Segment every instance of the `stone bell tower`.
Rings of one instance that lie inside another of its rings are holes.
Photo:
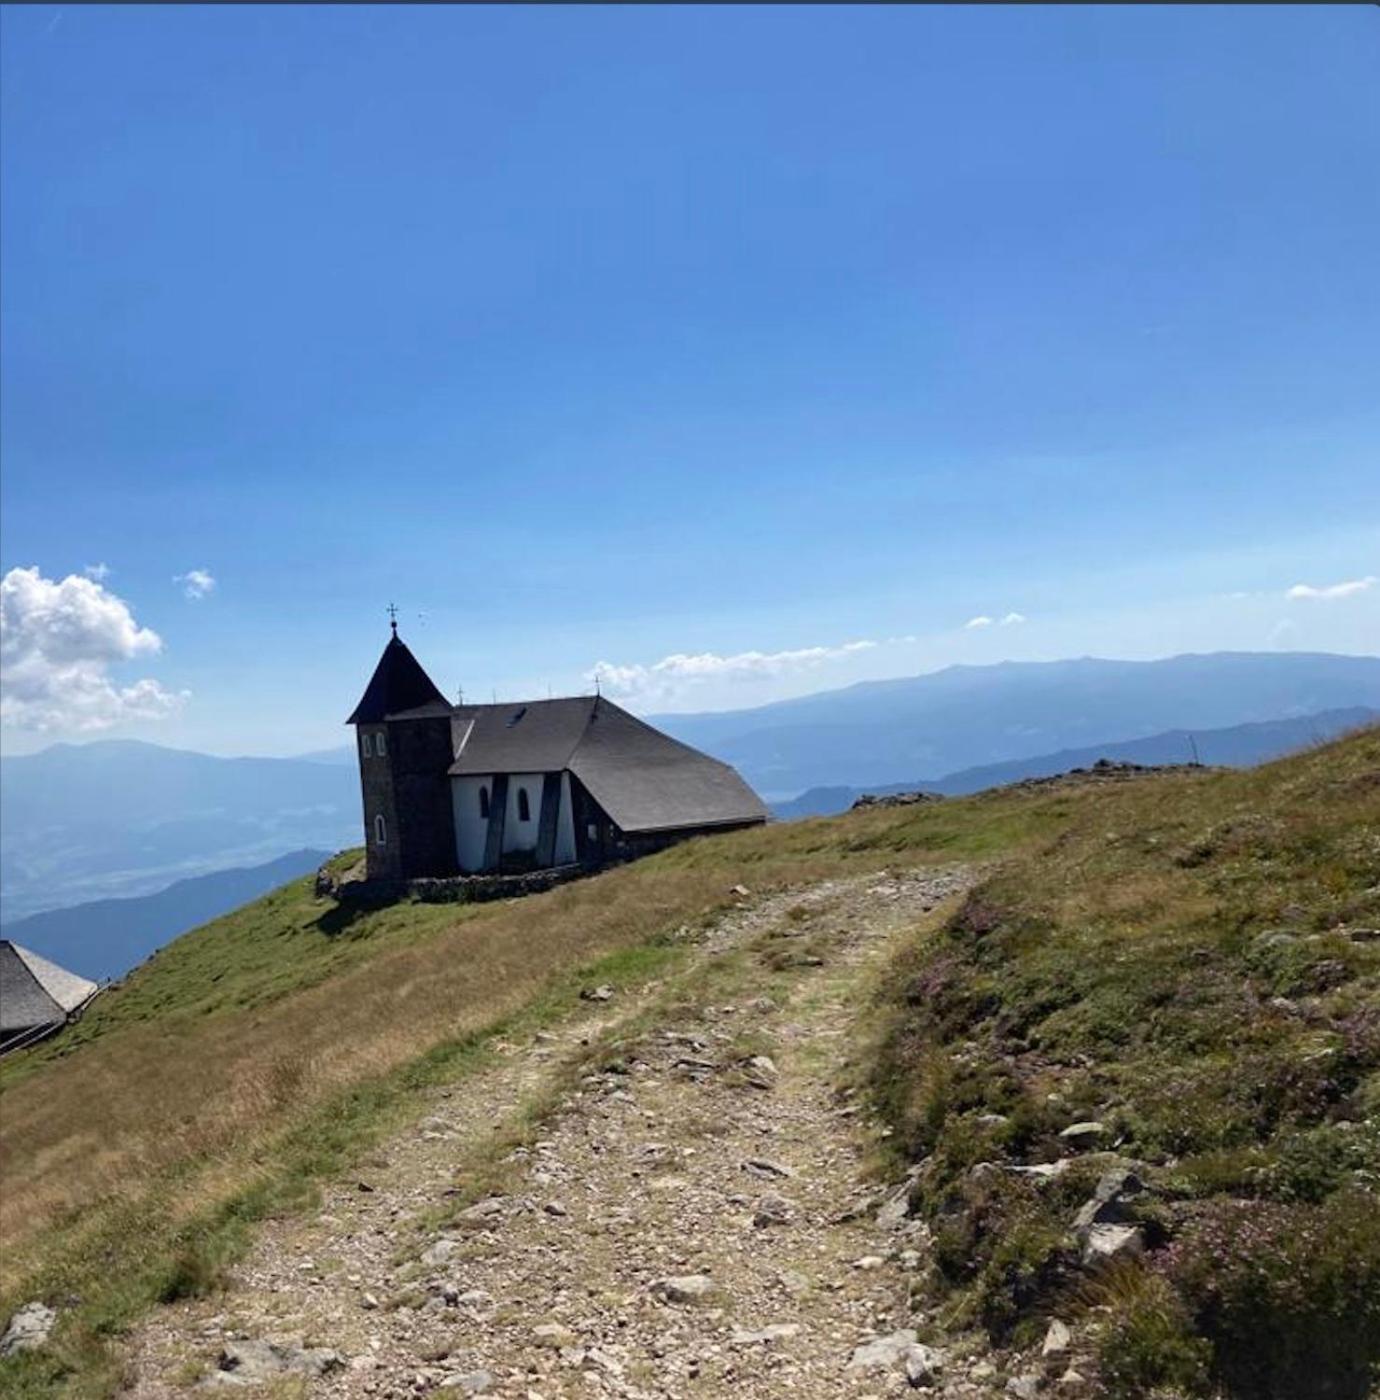
[[[346,723],[355,726],[369,879],[399,879],[456,874],[455,842],[448,770],[452,761],[451,706],[398,635],[395,615],[389,640],[362,697]]]

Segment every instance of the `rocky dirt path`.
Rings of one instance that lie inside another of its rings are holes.
[[[398,1400],[435,1391],[540,1400],[562,1397],[879,1396],[927,1382],[927,1350],[913,1343],[906,1287],[924,1244],[862,1171],[876,1132],[838,1087],[871,980],[904,935],[971,883],[965,868],[830,881],[754,902],[749,899],[697,939],[689,970],[635,993],[624,992],[523,1045],[503,1046],[496,1063],[437,1094],[431,1113],[350,1179],[330,1188],[311,1217],[269,1224],[225,1294],[164,1309],[133,1339],[127,1372],[133,1395],[162,1399],[199,1384],[234,1388],[262,1384],[281,1394]],[[458,1208],[494,1137],[558,1090],[534,1140],[499,1163],[498,1190]]]

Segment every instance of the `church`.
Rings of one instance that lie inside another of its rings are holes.
[[[596,867],[649,853],[688,837],[762,824],[768,816],[764,803],[731,767],[675,740],[599,695],[482,705],[449,703],[402,640],[393,621],[392,634],[361,699],[346,723],[355,727],[362,794],[369,880],[395,880],[528,871],[575,865]]]

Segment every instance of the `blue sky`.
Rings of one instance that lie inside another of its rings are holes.
[[[440,684],[485,697],[580,690],[601,661],[610,690],[642,710],[720,708],[962,661],[1280,647],[1374,652],[1380,626],[1380,35],[1376,8],[338,8],[7,7],[0,51],[0,570],[6,574],[7,752],[66,738],[129,734],[217,752],[290,752],[333,744],[386,635],[385,604]]]

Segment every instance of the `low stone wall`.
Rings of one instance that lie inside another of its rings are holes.
[[[317,874],[316,895],[362,907],[378,907],[408,898],[427,903],[455,903],[484,902],[538,893],[583,875],[594,873],[596,867],[574,864],[528,872],[401,880],[354,878],[336,879],[324,868]]]

